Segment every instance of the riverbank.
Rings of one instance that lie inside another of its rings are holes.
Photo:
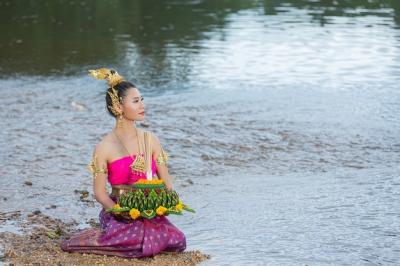
[[[38,211],[34,211],[23,218],[19,211],[14,212],[0,213],[0,227],[13,227],[15,232],[4,231],[0,233],[0,244],[2,247],[2,252],[1,261],[8,265],[78,265],[82,266],[101,265],[138,265],[196,265],[205,260],[210,259],[209,255],[204,254],[199,251],[188,251],[180,253],[165,252],[151,258],[137,259],[128,259],[112,256],[105,256],[90,254],[84,254],[63,252],[60,248],[61,237],[67,236],[73,234],[79,224],[75,221],[68,223],[50,217]],[[96,227],[99,225],[92,219],[92,226]]]

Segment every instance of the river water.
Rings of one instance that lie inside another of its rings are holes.
[[[99,203],[81,202],[75,190],[91,190],[91,178],[85,169],[95,145],[115,124],[105,110],[105,84],[86,76],[87,69],[104,66],[113,67],[138,86],[145,98],[147,117],[143,128],[155,132],[170,155],[170,172],[176,177],[175,190],[198,212],[170,219],[187,234],[188,250],[199,249],[213,257],[203,265],[396,265],[400,262],[400,117],[400,3],[392,1],[236,1],[137,1],[133,2],[83,1],[57,1],[40,5],[25,1],[1,2],[0,15],[0,112],[1,188],[0,211],[21,210],[24,214],[38,209],[53,217],[82,220],[82,227],[88,226],[85,221],[98,216]],[[24,185],[31,180],[32,186]]]

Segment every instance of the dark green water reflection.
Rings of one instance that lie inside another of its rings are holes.
[[[69,1],[0,1],[0,75],[20,74],[31,75],[75,74],[81,72],[84,66],[93,66],[104,65],[122,68],[132,76],[134,71],[145,71],[149,78],[162,76],[168,79],[172,74],[178,80],[184,80],[191,67],[182,60],[177,63],[169,51],[171,47],[184,49],[183,58],[189,60],[202,49],[201,42],[217,34],[219,38],[225,38],[224,30],[230,22],[229,17],[233,14],[251,9],[263,10],[265,16],[275,16],[286,13],[288,8],[293,9],[305,10],[307,15],[299,17],[292,22],[305,22],[323,26],[330,23],[332,17],[345,16],[383,16],[395,21],[397,27],[400,23],[400,1],[393,1],[270,1],[148,1]],[[134,58],[126,59],[127,53],[134,54]]]

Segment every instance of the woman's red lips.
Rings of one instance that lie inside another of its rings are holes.
[[[138,114],[144,115],[145,113],[146,112],[142,112]]]

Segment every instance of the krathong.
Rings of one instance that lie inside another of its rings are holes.
[[[181,201],[176,191],[166,189],[164,182],[160,179],[154,179],[150,180],[146,179],[141,179],[134,183],[131,191],[121,195],[114,207],[106,210],[108,212],[119,213],[134,220],[140,217],[147,219],[151,219],[157,216],[167,215],[172,214],[179,215],[183,214],[183,210],[191,212],[196,212]]]

